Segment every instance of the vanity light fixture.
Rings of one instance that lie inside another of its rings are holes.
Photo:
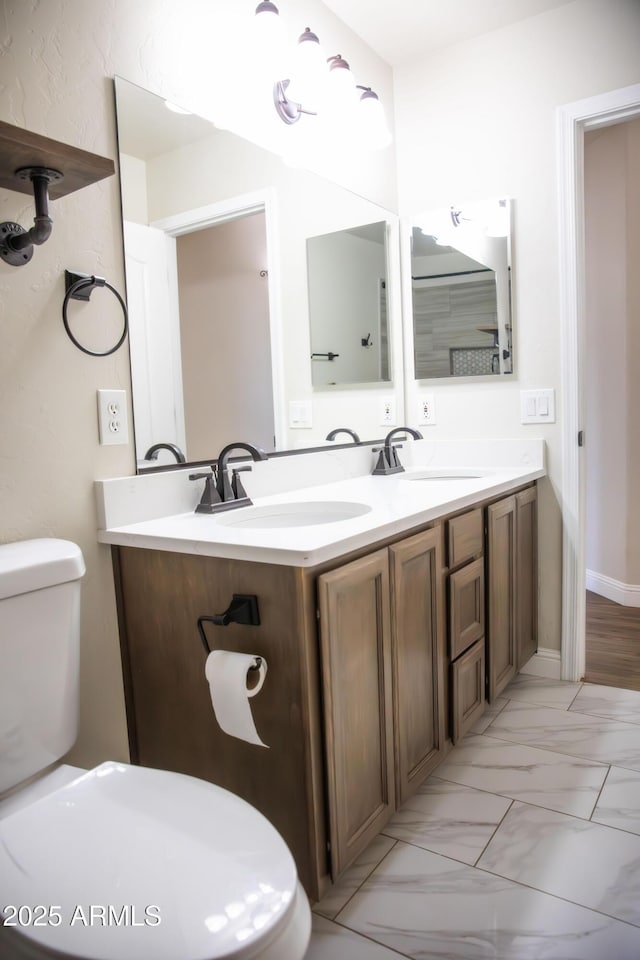
[[[308,26],[299,37],[289,77],[274,81],[273,98],[276,111],[281,120],[288,125],[297,123],[303,114],[320,117],[328,122],[345,123],[357,128],[359,139],[372,149],[382,149],[390,144],[392,137],[387,125],[383,107],[378,96],[369,86],[358,85],[348,63],[340,53],[327,57],[323,53],[318,36]],[[269,0],[262,0],[255,12],[255,20],[269,27],[270,33],[279,13],[276,6]],[[261,30],[266,41],[267,30]]]

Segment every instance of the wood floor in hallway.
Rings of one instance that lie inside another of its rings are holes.
[[[640,691],[640,608],[624,606],[591,592],[587,591],[586,608],[586,664],[585,679],[588,682]]]

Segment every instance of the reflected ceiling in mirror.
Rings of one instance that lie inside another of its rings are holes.
[[[462,208],[452,207],[415,217],[411,223],[411,292],[415,379],[420,380],[447,378],[498,376],[513,373],[513,329],[511,295],[511,202],[502,199]]]

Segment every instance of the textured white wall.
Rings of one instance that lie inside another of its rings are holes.
[[[97,544],[93,479],[130,474],[135,470],[133,445],[100,447],[97,434],[96,389],[130,387],[127,348],[105,359],[94,359],[78,351],[65,336],[61,318],[65,268],[103,275],[120,291],[125,290],[118,180],[114,177],[52,203],[53,236],[26,267],[12,268],[0,263],[0,396],[0,540],[56,535],[77,541],[86,556],[87,572],[83,587],[80,736],[70,759],[81,765],[128,756],[110,550]],[[263,139],[285,135],[280,121],[262,130],[249,113],[241,76],[250,58],[231,60],[244,15],[251,15],[256,3],[224,0],[0,0],[0,116],[4,121],[117,160],[112,76],[119,75],[210,116],[230,104],[236,108],[235,120]],[[348,49],[355,74],[371,83],[391,105],[391,70],[339,23],[318,0],[299,0],[289,12],[289,26],[301,32],[309,21],[329,47]],[[393,150],[363,171],[358,182],[381,202],[395,203],[394,181],[390,174]],[[31,225],[34,203],[24,195],[0,189],[0,219]],[[106,291],[94,293],[90,318],[83,321],[90,336],[99,324],[114,325]],[[353,184],[354,170],[341,172]],[[254,80],[249,70],[245,88]]]
[[[407,385],[407,418],[424,389],[435,394],[438,425],[429,429],[429,436],[543,436],[547,442],[549,478],[540,485],[540,645],[559,649],[561,628],[562,523],[558,492],[561,481],[560,324],[558,293],[558,268],[555,121],[558,106],[638,82],[640,70],[640,4],[635,0],[577,0],[554,10],[443,50],[394,73],[400,212],[406,216],[458,202],[508,195],[514,199],[515,375],[502,384]],[[519,390],[538,387],[556,388],[556,425],[520,425]]]

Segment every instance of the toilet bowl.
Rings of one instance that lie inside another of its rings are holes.
[[[79,549],[66,541],[28,541],[22,544],[0,545],[0,703],[0,843],[0,957],[24,960],[75,958],[82,960],[302,960],[310,938],[310,910],[289,849],[277,831],[259,812],[237,796],[213,784],[181,774],[109,761],[85,772],[48,759],[68,742],[71,728],[67,699],[76,699],[77,657],[75,652],[79,580],[85,569]],[[35,647],[53,643],[58,656],[42,655],[48,677],[43,677]]]

